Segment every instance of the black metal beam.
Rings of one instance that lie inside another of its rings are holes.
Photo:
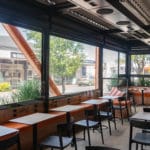
[[[98,73],[99,82],[100,96],[104,95],[103,94],[103,46],[100,46],[99,49],[99,75]]]
[[[42,98],[44,101],[44,109],[46,110],[43,110],[47,113],[48,113],[49,103],[49,30],[44,30],[42,36],[42,64],[41,73],[42,71],[41,80],[41,88],[42,88],[41,92]]]
[[[29,5],[28,3],[23,3],[22,1],[14,0],[12,1],[6,0],[4,1],[0,1],[0,21],[6,23],[18,26],[32,29],[37,30],[41,30],[41,28],[44,28],[49,26],[49,16],[45,10],[40,9],[33,5]]]

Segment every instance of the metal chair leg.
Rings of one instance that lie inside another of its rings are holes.
[[[136,150],[138,150],[138,144],[136,142]]]
[[[88,138],[89,146],[91,146],[90,133],[90,131],[88,127],[87,130]]]
[[[102,141],[103,145],[104,143],[103,131],[101,121],[100,123],[100,129]]]
[[[120,109],[121,121],[123,126],[123,119],[122,110]]]
[[[109,118],[108,117],[108,122],[109,130],[109,134],[112,135],[111,131],[111,127]]]

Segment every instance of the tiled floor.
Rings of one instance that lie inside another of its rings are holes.
[[[114,129],[114,126],[112,122],[112,136],[109,135],[109,133],[108,129],[104,129],[104,140],[105,144],[103,145],[101,140],[101,136],[99,132],[95,131],[94,134],[92,130],[90,131],[91,137],[91,143],[93,146],[97,146],[100,145],[112,147],[117,148],[121,150],[128,150],[129,136],[129,124],[128,120],[125,119],[124,122],[124,124],[122,125],[120,120],[117,120],[117,130]],[[85,146],[89,145],[87,141],[78,141],[77,144],[78,150],[85,150]],[[83,137],[83,133],[81,132],[77,134],[77,137]],[[71,147],[66,148],[66,150],[74,150],[74,148],[70,146]],[[142,111],[142,107],[138,107],[137,110],[138,111]],[[133,150],[135,150],[135,144],[132,144],[132,146]],[[146,147],[147,150],[149,150],[150,148],[150,147]],[[103,124],[107,124],[107,122],[103,122]]]

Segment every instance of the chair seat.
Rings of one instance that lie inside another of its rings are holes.
[[[41,144],[41,145],[49,147],[58,148],[60,148],[60,145],[59,136],[50,136],[44,140]],[[67,147],[71,142],[73,138],[69,137],[71,138],[67,137],[62,137],[63,144],[63,148]]]
[[[113,116],[112,115],[112,112],[100,111],[100,116],[109,117]]]
[[[75,122],[75,125],[84,126],[82,127],[87,127],[87,120],[83,120]],[[89,120],[88,123],[89,123],[89,127],[93,127],[98,125],[99,123],[98,122]]]
[[[133,141],[137,142],[138,143],[142,143],[143,145],[143,143],[147,145],[150,145],[150,134],[148,133],[136,133],[135,138],[134,136]]]

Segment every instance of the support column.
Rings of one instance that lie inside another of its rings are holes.
[[[41,77],[41,85],[42,83],[41,88],[42,88],[41,91],[42,93],[41,94],[44,101],[44,109],[45,113],[48,113],[49,103],[49,31],[45,30],[44,31],[42,34],[42,59],[41,74],[42,72]]]

